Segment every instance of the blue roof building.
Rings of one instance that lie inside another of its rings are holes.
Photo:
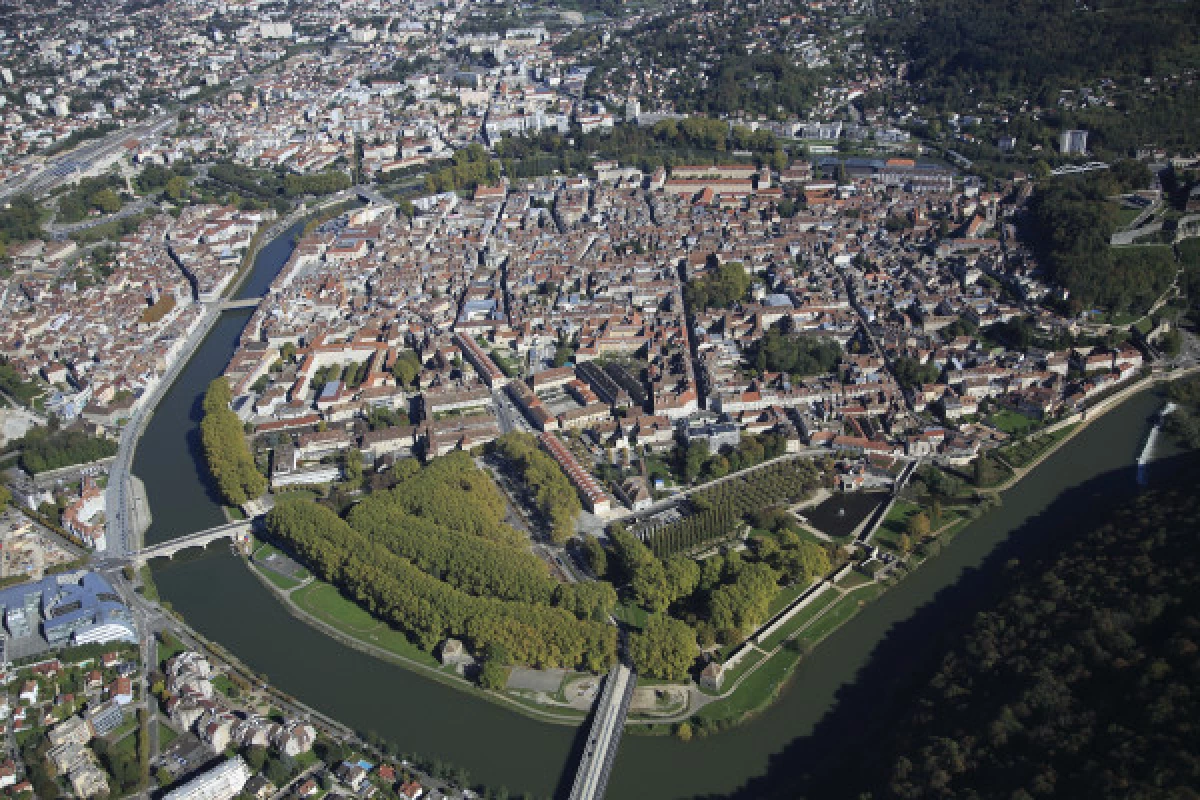
[[[53,646],[122,640],[136,643],[137,637],[132,614],[108,581],[96,572],[77,572],[47,577],[40,581],[0,589],[0,608],[11,635],[17,638],[33,634],[32,625],[40,612],[45,639]]]

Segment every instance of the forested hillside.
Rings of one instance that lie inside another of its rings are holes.
[[[1174,84],[1170,97],[1133,91],[1146,76],[1171,80],[1196,66],[1200,44],[1200,12],[1194,0],[1175,2],[1168,0],[1014,0],[1000,4],[986,0],[894,0],[879,5],[880,18],[869,27],[870,47],[895,50],[909,62],[908,77],[927,99],[946,109],[963,111],[981,101],[1024,101],[1054,110],[1061,90],[1089,86],[1097,89],[1102,81],[1113,90],[1116,107],[1103,106],[1079,113],[1073,123],[1094,129],[1097,144],[1119,152],[1152,141],[1167,147],[1196,147],[1200,135],[1192,121],[1200,110],[1200,92],[1192,80]]]
[[[940,667],[884,741],[876,770],[864,770],[859,786],[877,798],[1018,798],[1043,797],[1115,798],[1189,797],[1200,784],[1200,697],[1195,690],[1200,669],[1200,594],[1196,577],[1200,562],[1200,501],[1194,492],[1200,473],[1194,466],[1175,475],[1170,486],[1145,492],[1129,507],[1116,510],[1109,523],[1084,535],[1049,563],[1011,569],[1011,586],[991,610],[978,614],[966,636],[943,659]]]
[[[1118,206],[1105,198],[1119,191],[1128,191],[1132,186],[1113,183],[1107,174],[1102,180],[1096,177],[1061,179],[1038,189],[1029,203],[1026,233],[1049,277],[1071,292],[1071,307],[1076,311],[1097,307],[1112,311],[1144,312],[1170,286],[1178,269],[1173,251],[1168,245],[1153,245],[1115,248],[1110,245],[1110,237],[1117,228]]]

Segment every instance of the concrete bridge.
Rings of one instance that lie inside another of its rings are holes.
[[[257,307],[263,298],[260,297],[253,297],[251,298],[228,300],[221,302],[220,307],[221,311],[241,309],[253,309]]]
[[[144,548],[132,555],[137,565],[144,565],[149,559],[164,557],[169,558],[181,550],[196,547],[202,548],[220,539],[233,539],[250,534],[253,523],[252,519],[230,523],[190,534]]]
[[[604,689],[595,707],[595,713],[582,758],[569,796],[570,800],[599,800],[604,796],[608,779],[618,748],[633,691],[637,681],[636,674],[623,664],[618,663],[606,678]]]

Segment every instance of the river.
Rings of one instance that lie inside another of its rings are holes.
[[[1136,492],[1134,461],[1162,397],[1146,391],[1093,423],[1005,496],[1003,505],[967,527],[943,552],[843,627],[801,662],[787,691],[769,710],[734,730],[685,744],[672,738],[625,736],[614,768],[607,796],[676,798],[733,793],[757,775],[789,776],[843,748],[859,746],[863,733],[940,643],[940,631],[978,606],[999,581],[1000,561],[1075,530],[1098,499]],[[542,723],[344,647],[292,618],[233,555],[218,544],[205,553],[153,565],[160,592],[198,631],[219,642],[285,692],[363,732],[376,732],[408,752],[439,758],[466,769],[476,782],[544,795],[561,792],[573,772],[578,729]],[[145,484],[154,520],[145,541],[154,543],[224,521],[219,503],[208,488],[198,450],[199,405],[205,386],[224,369],[249,311],[225,313],[155,412],[135,456],[134,472]],[[264,291],[292,249],[287,234],[264,248],[241,294]]]

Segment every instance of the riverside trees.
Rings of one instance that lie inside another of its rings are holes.
[[[449,635],[467,640],[476,651],[513,663],[601,670],[613,662],[616,651],[615,629],[596,620],[606,618],[616,603],[615,591],[607,584],[559,585],[550,577],[542,561],[516,545],[525,541],[501,521],[505,505],[497,490],[464,452],[433,460],[426,468],[407,471],[395,489],[369,496],[343,519],[331,510],[303,498],[284,498],[266,518],[272,536],[369,612],[407,634],[417,645],[430,650]]]
[[[204,416],[201,422],[201,442],[210,473],[224,501],[231,505],[240,505],[263,494],[267,488],[266,478],[258,471],[245,440],[241,421],[229,406],[232,399],[231,388],[224,377],[219,377],[210,384],[203,401]]]
[[[686,679],[688,671],[698,654],[695,631],[682,621],[661,615],[651,616],[642,632],[631,635],[629,643],[629,654],[634,667],[640,674],[653,678],[672,680]]]

